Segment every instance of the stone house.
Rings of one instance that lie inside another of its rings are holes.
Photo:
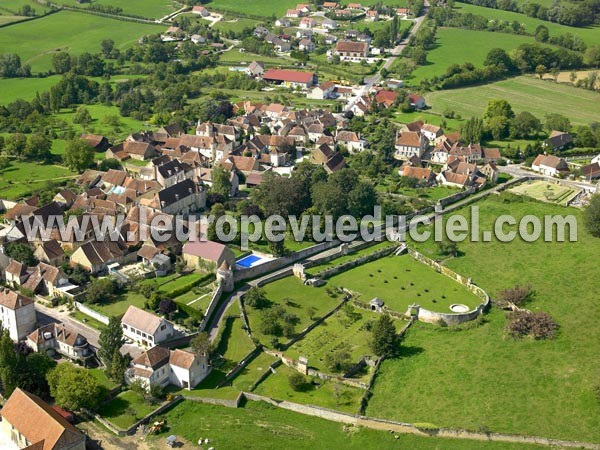
[[[538,172],[544,175],[552,177],[556,177],[568,174],[569,170],[567,162],[562,158],[552,155],[539,154],[533,162],[531,167],[533,171]]]
[[[145,347],[152,347],[173,337],[174,335],[174,325],[169,321],[137,307],[130,305],[121,320],[124,336]]]
[[[0,286],[0,326],[4,329],[8,330],[12,340],[17,342],[25,338],[35,328],[36,320],[37,322],[34,300],[17,292]]]
[[[51,323],[39,328],[28,335],[26,341],[29,347],[34,351],[39,353],[43,352],[54,351],[73,360],[83,360],[92,356],[87,339],[82,335],[74,331],[67,328],[64,324]]]
[[[400,160],[407,160],[414,156],[421,158],[422,157],[427,145],[427,139],[419,132],[405,131],[399,133],[396,139],[394,158]]]
[[[231,267],[235,267],[235,256],[232,250],[220,243],[211,241],[203,240],[205,241],[190,241],[183,246],[182,253],[182,257],[188,266],[203,272],[214,272],[217,268],[221,266],[224,261]]]

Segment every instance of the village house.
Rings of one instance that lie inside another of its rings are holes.
[[[136,380],[141,382],[148,390],[154,386],[166,387],[171,385],[190,390],[200,383],[210,372],[211,368],[207,356],[198,356],[190,352],[178,349],[172,350],[159,346],[155,346],[143,353],[132,361],[131,366],[125,373],[128,384]]]
[[[201,15],[202,17],[206,17],[210,16],[210,13],[207,8],[201,5],[194,5],[192,9],[192,13]]]
[[[22,287],[36,294],[51,297],[57,297],[62,295],[61,287],[68,284],[68,279],[60,269],[60,268],[47,264],[43,262],[39,262],[37,266],[30,273],[26,281],[21,284]]]
[[[40,261],[56,266],[59,266],[66,261],[66,256],[64,251],[58,242],[54,239],[50,240],[44,241],[38,246],[34,252],[34,257]]]
[[[246,72],[249,76],[254,77],[262,77],[262,74],[263,76],[265,70],[265,66],[263,62],[255,61],[254,61],[246,67]]]
[[[413,166],[406,164],[405,163],[400,171],[400,173],[402,176],[416,179],[420,185],[430,185],[434,182],[435,178],[435,173],[429,168],[425,168]]]
[[[291,26],[291,21],[288,19],[290,18],[280,18],[275,21],[275,26],[279,27],[286,28]]]
[[[110,148],[110,143],[106,137],[101,135],[89,134],[82,134],[81,139],[85,141],[88,145],[98,152],[104,152]]]
[[[374,98],[374,102],[377,107],[382,108],[389,108],[394,105],[398,95],[396,92],[382,89],[375,94]]]
[[[365,20],[367,21],[374,22],[379,20],[379,12],[376,10],[368,10],[366,16]]]
[[[166,214],[176,215],[179,214],[188,214],[205,208],[206,204],[206,191],[202,185],[199,185],[191,179],[184,179],[184,180],[159,191],[147,205],[156,210]]]
[[[174,327],[172,323],[165,319],[132,305],[130,305],[121,320],[124,337],[130,339],[139,344],[145,347],[152,347],[173,337],[174,335]]]
[[[263,76],[263,80],[267,82],[292,88],[299,88],[308,89],[318,83],[317,76],[312,72],[306,72],[283,69],[269,69]]]
[[[35,329],[36,320],[37,322],[34,300],[17,292],[4,287],[0,287],[0,327],[8,331],[10,336],[13,341],[17,342],[27,337],[30,332]]]
[[[423,124],[420,130],[424,137],[428,140],[431,145],[440,137],[444,134],[442,128],[438,126],[430,124]]]
[[[4,405],[0,413],[0,432],[5,440],[14,444],[17,448],[25,450],[86,450],[86,437],[60,414],[55,407],[51,406],[36,396],[26,392],[19,388],[16,388]],[[8,449],[14,448],[11,446],[2,447]]]
[[[303,13],[300,11],[296,9],[288,9],[286,13],[286,17],[291,18],[300,18]]]
[[[363,151],[365,147],[365,141],[360,139],[359,135],[357,133],[350,131],[343,130],[336,133],[335,140],[337,145],[345,147],[351,153]]]
[[[417,94],[409,94],[409,97],[408,95],[410,105],[414,107],[416,109],[422,109],[426,107],[426,103],[424,98],[421,96]]]
[[[322,28],[329,30],[336,30],[338,27],[338,23],[334,20],[327,18],[325,18],[321,24]]]
[[[225,262],[231,267],[235,267],[235,256],[232,250],[220,243],[206,240],[201,241],[191,241],[186,243],[183,247],[182,252],[182,256],[187,266],[202,272],[213,272]]]
[[[563,176],[569,173],[568,163],[562,158],[553,155],[541,154],[536,157],[531,167],[533,171],[538,172],[544,175],[552,177],[558,177]]]
[[[313,88],[310,93],[307,94],[307,98],[314,99],[328,99],[335,98],[335,94],[336,88],[335,84],[331,81],[329,81]]]
[[[335,9],[339,7],[339,4],[340,3],[336,2],[327,1],[323,3],[322,6],[325,9]]]
[[[315,27],[317,23],[315,19],[313,18],[307,17],[305,17],[300,20],[299,28],[313,28]]]
[[[110,148],[106,152],[106,159],[117,159],[121,161],[127,160],[129,158],[143,161],[151,159],[158,155],[155,147],[150,142],[140,142],[127,140]]]
[[[176,159],[175,159],[163,164],[155,167],[156,179],[160,185],[166,188],[174,185],[185,180],[193,178],[194,174],[194,168],[187,164],[183,163]]]
[[[93,274],[105,273],[109,265],[115,263],[123,263],[128,260],[127,249],[125,245],[121,242],[105,241],[97,241],[93,240],[84,243],[74,251],[70,258],[70,264],[73,268],[77,264]]]
[[[572,145],[573,141],[573,137],[569,133],[560,131],[553,130],[548,138],[544,141],[542,145],[547,148],[549,148],[554,151],[563,150],[567,148]]]
[[[339,56],[343,60],[354,60],[352,61],[360,60],[367,57],[369,52],[369,44],[366,42],[358,42],[345,40],[341,40],[337,42],[335,49],[335,54]]]
[[[207,42],[206,38],[198,34],[193,34],[190,38],[191,41],[195,44],[204,44]]]
[[[313,52],[315,48],[315,44],[309,39],[304,38],[299,41],[299,47],[298,47],[300,51],[304,51],[309,53]]]
[[[395,151],[394,158],[400,160],[407,160],[416,155],[420,158],[422,157],[427,145],[427,139],[419,132],[406,131],[398,133],[395,144]]]
[[[581,167],[581,173],[584,178],[589,181],[600,178],[600,164],[599,162],[595,162]]]
[[[64,324],[51,323],[37,329],[27,336],[26,344],[35,352],[42,353],[51,353],[56,352],[72,360],[84,360],[92,356],[87,339],[76,331],[68,329]]]
[[[314,164],[322,165],[328,174],[330,174],[342,169],[346,166],[345,159],[341,152],[335,152],[329,145],[323,144],[312,151],[311,155],[310,162]]]

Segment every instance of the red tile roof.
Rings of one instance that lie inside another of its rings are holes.
[[[297,71],[282,69],[270,69],[263,75],[263,79],[268,80],[281,81],[301,83],[309,83],[313,81],[314,77],[314,72],[307,72]]]

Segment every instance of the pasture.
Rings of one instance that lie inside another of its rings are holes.
[[[66,51],[72,54],[79,54],[85,52],[96,53],[100,51],[100,42],[104,39],[113,39],[117,48],[124,49],[137,42],[140,37],[151,34],[156,34],[166,30],[166,26],[129,22],[70,11],[60,11],[60,12],[32,21],[0,28],[0,48],[20,55],[22,62],[31,65],[33,72],[43,72],[52,69],[52,54],[61,51]]]
[[[122,8],[122,14],[131,16],[155,19],[159,19],[179,9],[182,6],[178,2],[170,0],[93,0],[92,5],[99,6],[108,6]],[[77,6],[81,8],[86,8],[89,4],[78,4],[77,0],[59,0],[57,3],[63,4],[69,6]]]
[[[565,114],[574,125],[586,125],[598,119],[600,115],[600,93],[576,88],[572,86],[537,79],[532,76],[521,76],[479,86],[432,92],[425,95],[427,103],[432,106],[433,110],[441,113],[448,109],[452,110],[466,118],[473,116],[482,116],[488,101],[492,99],[507,99],[515,112],[528,111],[541,120],[550,112],[557,112]]]
[[[589,46],[596,44],[600,39],[600,27],[590,27],[586,28],[580,27],[571,27],[535,18],[531,18],[524,14],[479,6],[463,3],[459,3],[454,6],[462,13],[469,13],[481,16],[498,21],[500,20],[508,22],[516,21],[525,26],[525,33],[532,35],[535,33],[536,28],[540,25],[547,27],[549,31],[550,37],[556,37],[566,33],[570,33],[574,36],[578,36]]]
[[[384,362],[377,377],[366,414],[411,422],[428,422],[443,426],[490,430],[596,442],[600,442],[600,405],[593,394],[598,382],[600,340],[598,294],[600,287],[597,261],[600,239],[591,237],[583,228],[580,210],[503,195],[479,201],[481,230],[491,230],[498,215],[509,214],[518,220],[529,213],[542,219],[545,214],[575,215],[579,223],[577,242],[527,242],[517,239],[509,243],[494,241],[487,243],[465,241],[457,245],[463,256],[444,261],[446,265],[459,273],[468,274],[493,297],[501,290],[516,285],[531,285],[536,297],[526,306],[529,310],[550,312],[560,327],[557,338],[549,341],[515,340],[505,334],[505,312],[493,308],[481,325],[465,326],[463,330],[447,329],[419,323],[411,329],[402,344],[402,357]],[[434,242],[415,244],[419,250],[433,258],[439,258]],[[469,217],[469,208],[457,212]],[[402,398],[402,403],[390,402],[390,398]]]
[[[75,173],[63,166],[56,164],[42,164],[34,162],[11,160],[9,166],[0,170],[0,198],[14,200],[31,195],[35,191],[42,189],[50,182],[56,181],[67,180],[74,177]]]
[[[430,450],[514,450],[540,449],[544,447],[518,444],[495,443],[484,441],[473,441],[453,439],[442,439],[401,434],[396,439],[394,434],[386,431],[377,431],[364,428],[348,427],[338,423],[281,409],[263,402],[247,402],[243,408],[232,408],[186,401],[177,405],[165,415],[169,426],[169,433],[182,437],[193,446],[201,438],[209,438],[211,446],[221,450],[235,450],[248,447],[249,442],[254,450],[273,450],[275,441],[285,441],[285,449],[296,450],[311,448],[315,450],[346,449],[350,450],[401,449]],[[158,445],[162,445],[167,434],[163,434],[150,438]]]
[[[42,15],[50,9],[39,3],[34,0],[0,0],[0,14],[5,15],[17,15],[23,7],[27,5],[31,7],[35,11],[35,15]]]
[[[274,15],[277,17],[282,17],[288,9],[293,9],[298,3],[294,0],[283,0],[275,2],[271,0],[249,0],[242,2],[235,0],[214,0],[205,5],[209,11],[213,10],[237,13],[241,16],[249,15],[252,16],[270,17]]]
[[[450,65],[469,62],[476,66],[482,66],[489,51],[494,48],[502,48],[508,51],[513,49],[524,43],[535,43],[533,37],[483,31],[476,31],[452,28],[438,28],[436,35],[436,42],[433,49],[427,51],[427,64],[419,67],[414,71],[409,82],[417,82],[425,78],[442,75]]]
[[[523,183],[509,190],[512,192],[521,195],[525,195],[541,201],[558,204],[563,204],[580,190],[557,184],[553,184],[542,181],[536,181],[534,182]]]

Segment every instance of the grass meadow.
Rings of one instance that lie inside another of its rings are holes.
[[[442,75],[450,65],[469,62],[477,66],[482,66],[489,51],[494,48],[502,48],[508,51],[513,49],[524,43],[534,43],[535,41],[533,37],[483,31],[477,31],[453,28],[438,28],[436,35],[436,43],[433,49],[427,52],[427,64],[416,68],[409,83],[417,82],[425,78]]]
[[[123,10],[121,14],[155,19],[159,19],[180,8],[182,5],[177,2],[169,0],[94,0],[92,4],[99,6],[107,6],[118,7]],[[85,8],[87,4],[79,5],[76,0],[58,0],[57,3],[63,4],[69,6],[77,6]]]
[[[411,422],[429,422],[437,425],[600,442],[600,405],[594,396],[594,389],[598,384],[600,341],[598,294],[600,287],[597,261],[600,239],[591,237],[583,228],[580,210],[538,202],[521,197],[509,203],[506,195],[479,201],[482,230],[491,230],[496,216],[510,213],[518,220],[528,213],[540,217],[546,214],[574,215],[579,221],[577,242],[529,243],[519,240],[508,243],[459,242],[460,257],[446,260],[445,264],[459,273],[467,274],[493,297],[498,291],[518,284],[531,286],[537,294],[528,309],[549,312],[560,326],[557,338],[549,341],[515,340],[504,333],[505,313],[494,308],[481,325],[458,330],[417,323],[409,332],[402,345],[402,356],[382,364],[367,411],[370,415]],[[434,258],[440,257],[433,242],[417,244],[418,249]],[[390,398],[403,399],[395,403]]]
[[[23,63],[30,64],[33,72],[43,72],[52,69],[52,54],[61,51],[66,51],[72,54],[87,52],[95,53],[100,51],[100,43],[102,39],[110,38],[114,40],[117,48],[123,49],[137,42],[140,37],[150,34],[157,34],[166,29],[166,25],[160,26],[133,22],[129,22],[82,13],[67,11],[60,12],[32,21],[0,28],[0,48],[19,54]]]
[[[580,192],[580,190],[552,183],[552,184],[541,181],[537,181],[535,182],[523,183],[509,190],[515,193],[529,196],[537,200],[548,202],[550,203],[563,204],[577,192]]]
[[[128,390],[121,393],[109,402],[99,408],[98,413],[113,424],[122,429],[125,429],[133,425],[137,420],[142,418],[158,407],[158,405],[152,405],[147,402],[138,394]]]
[[[600,115],[600,93],[577,88],[567,85],[537,79],[532,76],[520,76],[518,77],[478,86],[432,92],[425,95],[427,103],[431,105],[433,110],[441,113],[447,109],[451,109],[463,117],[482,116],[488,101],[492,99],[505,99],[512,105],[514,112],[528,111],[543,121],[546,114],[552,112],[558,112],[568,116],[572,124],[579,125],[588,124],[598,119]]]
[[[396,439],[394,433],[345,426],[331,421],[287,411],[262,402],[249,402],[242,408],[237,409],[186,401],[176,406],[166,414],[169,430],[153,439],[162,444],[166,436],[174,434],[195,445],[199,438],[209,438],[212,447],[223,450],[235,450],[250,446],[255,450],[271,450],[277,447],[273,441],[285,442],[285,449],[296,450],[311,448],[315,450],[346,449],[350,450],[381,449],[450,450],[514,450],[544,448],[539,446],[471,441],[452,439],[442,439],[401,434]]]

